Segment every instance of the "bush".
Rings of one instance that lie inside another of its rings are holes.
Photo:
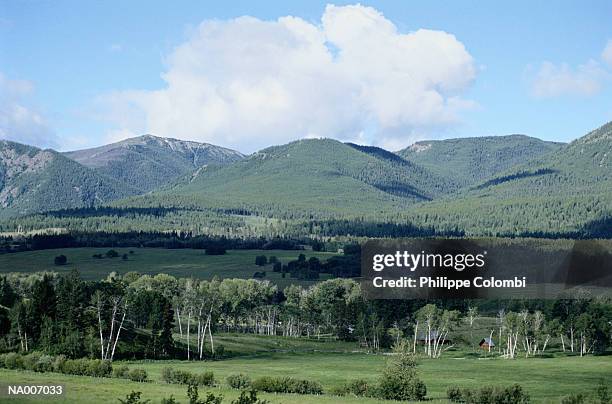
[[[506,403],[517,404],[526,404],[531,401],[527,393],[525,393],[520,385],[516,384],[508,387],[494,387],[486,386],[479,389],[461,389],[455,386],[451,387],[447,390],[447,396],[451,402],[457,402],[469,404],[502,404]],[[576,402],[570,401],[565,404],[577,404],[581,401]]]
[[[226,380],[228,385],[232,388],[237,389],[245,389],[251,386],[251,379],[247,375],[241,374],[233,374],[228,376]]]
[[[64,255],[59,255],[54,258],[54,264],[57,266],[59,266],[67,264],[67,257]]]
[[[269,402],[266,400],[262,400],[257,398],[257,391],[255,390],[250,390],[248,391],[242,391],[240,395],[237,399],[232,401],[231,404],[266,404]]]
[[[125,400],[119,399],[117,400],[122,404],[145,404],[150,403],[150,400],[141,400],[141,392],[137,392],[133,391],[130,394],[126,395],[126,396]]]
[[[132,381],[139,382],[143,382],[147,381],[148,377],[147,371],[144,369],[140,368],[137,368],[130,370],[126,377]]]
[[[253,389],[273,393],[283,393],[306,394],[322,394],[323,392],[322,386],[317,382],[306,380],[295,379],[288,377],[277,378],[273,377],[262,377],[253,381],[251,385]]]
[[[198,386],[191,384],[188,387],[187,395],[188,395],[190,404],[221,404],[223,399],[223,395],[218,395],[218,396],[211,392],[207,392],[204,400],[199,400]]]
[[[608,404],[612,402],[612,398],[609,392],[608,388],[603,379],[602,379],[598,385],[597,389],[596,390],[596,396],[598,399],[600,404]]]
[[[113,367],[113,377],[116,378],[128,378],[129,368],[128,366],[122,365],[124,366]]]
[[[25,355],[22,356],[22,368],[29,371],[34,371],[35,369],[35,364],[37,363],[41,356],[41,354],[37,352],[32,352],[32,353]]]
[[[41,355],[38,360],[34,365],[34,371],[43,373],[46,372],[52,372],[54,368],[54,357],[53,357],[49,355]]]
[[[170,384],[195,385],[202,385],[209,386],[214,384],[214,376],[213,372],[208,371],[200,374],[195,374],[188,371],[180,370],[176,370],[170,367],[162,368],[162,380]]]
[[[168,398],[162,398],[161,403],[162,404],[179,404],[179,402],[175,399],[173,395],[172,395]]]
[[[587,398],[585,394],[580,393],[578,394],[573,394],[562,398],[561,403],[562,404],[582,404],[587,402]]]
[[[100,360],[89,360],[89,362],[87,365],[86,375],[96,377],[110,377],[112,374],[112,365],[110,361]]]
[[[61,373],[65,363],[66,359],[67,358],[63,355],[59,355],[54,358],[53,363],[53,372],[60,373]]]
[[[10,369],[19,369],[23,368],[23,364],[21,355],[12,352],[5,355],[4,362],[5,368]]]
[[[427,390],[425,385],[418,377],[416,369],[417,364],[413,355],[408,352],[406,343],[398,345],[394,350],[396,355],[389,359],[378,386],[377,392],[377,396],[383,399],[404,401],[411,400],[421,400],[425,398]]]
[[[359,397],[364,397],[369,396],[372,392],[372,388],[366,380],[358,379],[353,381],[352,381],[345,385],[346,394],[352,394]]]
[[[452,386],[447,389],[447,396],[450,402],[462,402],[462,391],[459,387],[455,386]]]

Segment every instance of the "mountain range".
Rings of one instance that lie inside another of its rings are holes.
[[[59,209],[108,205],[125,208],[162,207],[191,210],[212,209],[222,216],[247,213],[252,216],[287,221],[320,219],[407,223],[449,230],[459,229],[467,234],[482,235],[575,231],[612,214],[612,169],[610,160],[612,151],[612,122],[568,144],[549,142],[522,135],[466,138],[418,142],[395,153],[376,147],[364,146],[327,139],[306,139],[264,149],[249,156],[217,146],[147,135],[100,147],[61,154],[10,142],[0,142],[0,216],[5,218]]]

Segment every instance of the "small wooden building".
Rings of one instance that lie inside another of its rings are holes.
[[[495,343],[494,342],[491,338],[487,337],[485,337],[480,341],[479,346],[484,350],[490,350],[490,349],[495,347]]]

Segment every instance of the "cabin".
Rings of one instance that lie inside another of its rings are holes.
[[[437,330],[432,330],[431,333],[424,332],[417,334],[416,340],[418,344],[426,345],[429,342],[433,344],[437,341],[443,345],[450,344],[453,342],[449,339],[442,337],[442,340],[438,341],[441,336]]]
[[[493,342],[492,338],[486,337],[481,340],[479,344],[480,348],[487,351],[495,347],[494,340]]]

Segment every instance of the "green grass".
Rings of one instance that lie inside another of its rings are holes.
[[[32,272],[43,271],[68,272],[76,267],[85,280],[99,280],[107,277],[109,273],[114,271],[121,274],[131,271],[152,275],[164,273],[178,277],[194,277],[202,279],[210,279],[216,276],[220,278],[251,278],[256,271],[266,271],[266,279],[283,286],[290,283],[297,283],[287,275],[284,280],[279,273],[274,273],[271,265],[261,267],[254,265],[255,257],[259,255],[276,256],[281,262],[286,263],[297,258],[301,252],[308,258],[314,256],[324,260],[334,255],[333,253],[306,251],[268,250],[229,250],[226,255],[210,256],[205,254],[204,250],[185,249],[137,248],[114,248],[120,255],[128,254],[128,260],[124,260],[120,257],[99,259],[93,258],[93,254],[104,254],[110,248],[68,248],[14,253],[0,255],[0,272]],[[54,257],[64,254],[68,259],[68,264],[64,266],[54,266]],[[310,282],[299,282],[306,285]],[[135,253],[129,255],[130,250]]]
[[[130,366],[144,368],[148,371],[152,383],[142,384],[122,380],[96,379],[85,377],[0,370],[0,379],[9,383],[60,383],[66,386],[67,394],[63,402],[109,403],[134,390],[143,392],[143,396],[158,402],[163,397],[172,394],[181,401],[185,402],[185,388],[165,384],[160,381],[161,369],[167,366],[198,372],[213,370],[219,386],[211,389],[224,395],[227,403],[238,395],[236,391],[229,390],[225,384],[225,378],[232,373],[244,373],[254,378],[262,376],[289,376],[319,381],[326,391],[349,380],[360,378],[376,382],[387,356],[361,353],[322,352],[278,353],[253,355],[213,362],[158,361],[125,362]],[[611,390],[612,357],[556,357],[547,359],[467,359],[447,358],[422,360],[419,369],[420,375],[428,387],[428,398],[435,402],[445,402],[446,388],[452,385],[475,388],[485,385],[507,385],[519,382],[530,395],[533,403],[558,403],[561,396],[577,392],[590,393],[604,377]],[[380,403],[380,400],[347,397],[279,395],[264,394],[260,395],[274,403]]]

